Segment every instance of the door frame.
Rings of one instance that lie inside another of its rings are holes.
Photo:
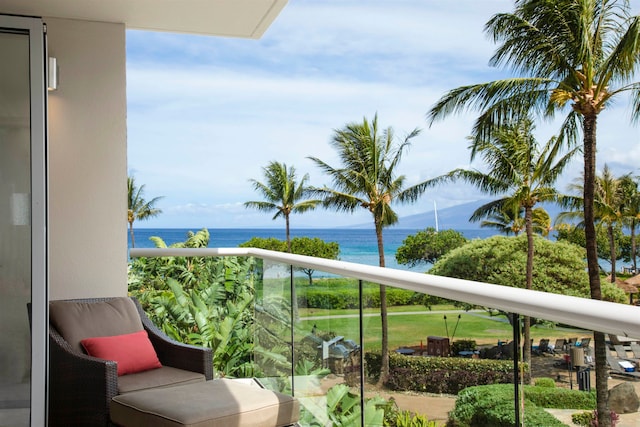
[[[31,332],[31,362],[30,425],[33,427],[46,425],[47,413],[48,343],[48,242],[47,225],[48,221],[47,152],[47,86],[46,82],[47,68],[46,28],[41,18],[0,15],[0,32],[19,31],[29,35],[30,85],[30,125],[31,211],[31,308],[30,312]]]

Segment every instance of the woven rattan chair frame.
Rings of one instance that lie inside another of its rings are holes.
[[[49,410],[48,426],[112,426],[109,411],[111,399],[118,394],[118,385],[117,366],[115,362],[96,358],[77,352],[71,346],[50,323],[49,328]],[[139,302],[132,298],[139,313],[144,328],[147,332],[162,365],[202,373],[208,381],[213,378],[213,357],[211,349],[182,344],[172,340],[157,328],[145,314]],[[92,303],[108,301],[112,298],[97,298],[93,299],[78,299],[69,301]]]

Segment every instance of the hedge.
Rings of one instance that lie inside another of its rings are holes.
[[[425,357],[405,356],[390,352],[390,375],[385,385],[392,390],[455,394],[467,387],[490,384],[513,383],[513,361],[440,357]],[[380,371],[381,357],[379,353],[365,353],[367,375],[378,378]]]
[[[360,297],[358,289],[350,288],[333,289],[321,288],[309,288],[298,294],[297,300],[300,307],[316,308],[321,309],[359,309]],[[410,305],[415,303],[415,292],[396,288],[387,288],[387,302],[388,306],[397,306]],[[380,296],[378,288],[364,288],[362,298],[364,308],[375,308],[380,307]]]

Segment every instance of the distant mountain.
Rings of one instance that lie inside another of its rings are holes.
[[[439,230],[449,229],[462,230],[475,230],[480,229],[480,222],[469,222],[469,218],[476,209],[489,201],[491,199],[485,199],[466,203],[443,209],[437,209],[438,225]],[[428,227],[435,227],[436,223],[434,210],[399,218],[398,223],[393,226],[393,228],[402,229],[424,229]],[[556,205],[546,204],[540,206],[544,207],[552,218],[552,222],[561,210]],[[347,228],[373,228],[371,223],[350,226]]]
[[[466,203],[443,209],[437,209],[438,229],[454,229],[458,230],[467,229],[480,229],[479,222],[469,222],[469,218],[476,209],[488,201],[486,200],[479,200],[472,202]],[[407,229],[423,229],[429,227],[435,227],[436,223],[436,215],[433,209],[426,212],[400,218],[394,228]]]

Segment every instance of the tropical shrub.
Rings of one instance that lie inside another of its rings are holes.
[[[189,344],[205,346],[213,349],[213,361],[215,370],[222,376],[250,376],[256,373],[254,361],[264,357],[271,365],[290,370],[290,363],[278,350],[287,349],[274,344],[264,348],[254,341],[254,337],[260,335],[259,325],[254,321],[255,308],[255,291],[258,267],[256,260],[252,258],[230,257],[219,258],[209,257],[164,257],[160,258],[137,258],[131,261],[129,272],[129,294],[138,299],[153,322],[171,338]],[[210,233],[204,228],[196,233],[188,232],[186,241],[170,246],[194,248],[207,247]],[[161,238],[152,237],[157,248],[167,247]]]
[[[429,272],[432,274],[514,287],[525,287],[525,279],[527,244],[526,235],[514,237],[496,236],[485,239],[473,240],[463,246],[453,250],[440,259]],[[532,289],[541,291],[590,298],[589,281],[585,269],[584,250],[578,246],[567,242],[555,242],[535,236],[535,265]],[[608,300],[624,303],[626,299],[624,292],[608,289]]]
[[[421,414],[417,414],[407,410],[399,410],[395,401],[391,400],[385,410],[384,427],[436,427],[439,425],[434,421],[430,420],[425,416]]]
[[[591,412],[584,412],[572,414],[572,423],[579,426],[592,427],[598,427],[597,409]],[[610,411],[611,423],[611,427],[616,427],[617,424],[620,418],[618,414],[613,411]]]
[[[535,386],[542,387],[554,388],[556,385],[555,381],[551,378],[543,377],[541,378],[537,378],[534,383]]]
[[[308,427],[323,427],[329,425],[333,427],[349,427],[361,425],[360,421],[362,414],[360,396],[351,392],[349,387],[343,384],[338,384],[329,389],[326,396],[326,411],[318,411],[326,415],[327,421],[318,420],[318,414],[314,414],[303,407],[301,409],[299,424]],[[364,414],[367,426],[383,426],[385,415],[385,411],[391,407],[389,402],[380,397],[365,399]]]
[[[595,391],[586,392],[577,390],[573,390],[562,388],[552,388],[540,386],[525,386],[525,397],[541,407],[547,408],[568,409],[592,409],[596,407],[596,396]]]

